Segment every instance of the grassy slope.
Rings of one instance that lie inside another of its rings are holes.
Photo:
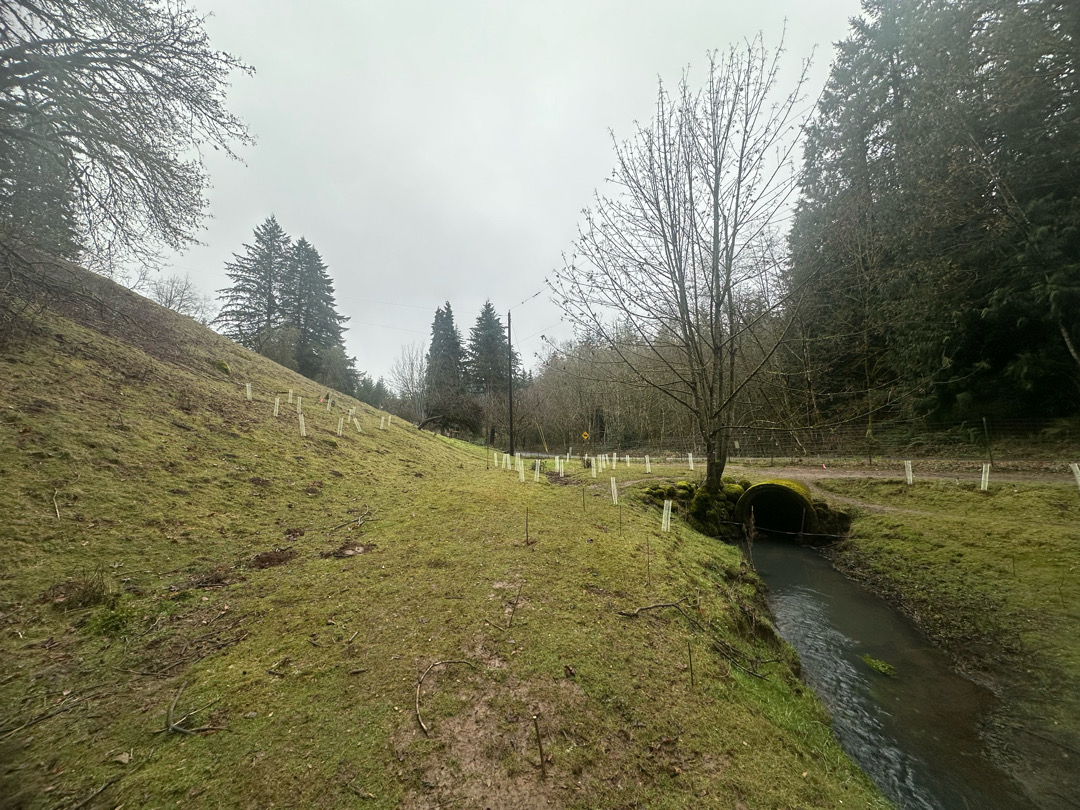
[[[634,495],[644,471],[619,467],[623,508],[612,507],[607,480],[574,473],[572,485],[488,468],[485,452],[400,425],[379,431],[380,414],[344,398],[327,412],[315,385],[133,295],[77,273],[87,295],[44,317],[0,358],[0,503],[5,561],[0,586],[0,804],[15,807],[73,807],[105,786],[86,806],[335,807],[427,807],[456,800],[461,807],[601,806],[794,808],[886,806],[833,741],[823,709],[792,675],[793,657],[760,614],[759,593],[735,552],[678,526],[660,535],[660,516]],[[291,387],[304,397],[309,436],[302,440],[284,394]],[[422,733],[413,707],[416,683],[434,661],[471,661],[434,667],[424,679],[420,705],[431,736]],[[685,615],[668,607],[625,619],[616,611],[684,598]],[[296,554],[279,566],[257,568],[256,555],[281,547]],[[355,406],[364,431],[336,435],[338,416]],[[178,726],[226,728],[199,734],[161,733],[171,705]],[[536,714],[548,760],[541,778],[532,717]],[[366,512],[377,521],[333,529]],[[694,653],[695,686],[689,684],[687,644]],[[646,544],[652,552],[651,585],[646,584]]]
[[[973,482],[917,481],[911,489],[902,482],[845,479],[819,482],[821,488],[886,507],[888,511],[864,511],[855,522],[853,540],[837,553],[841,564],[899,602],[940,644],[954,653],[964,668],[996,689],[1004,701],[986,729],[1001,753],[1014,761],[1015,771],[1046,807],[1074,807],[1080,783],[1080,633],[1080,502],[1075,485],[1062,475],[1062,483],[993,483],[985,494]]]

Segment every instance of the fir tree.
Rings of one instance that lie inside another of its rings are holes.
[[[464,364],[469,390],[476,394],[487,394],[505,389],[509,378],[508,357],[508,345],[505,329],[491,303],[487,301],[483,306],[475,324],[470,331],[468,342],[464,354]],[[512,360],[517,368],[518,360],[516,352]]]
[[[274,331],[282,325],[282,314],[278,299],[280,283],[287,269],[290,255],[290,239],[280,226],[272,214],[254,232],[254,245],[245,244],[243,255],[234,254],[234,261],[226,264],[226,273],[233,283],[231,288],[217,291],[223,307],[214,322],[222,333],[248,348],[261,353],[265,345],[275,339]]]
[[[426,387],[431,416],[428,420],[439,424],[443,427],[475,427],[477,423],[476,415],[466,395],[463,351],[460,334],[455,326],[450,303],[446,302],[445,307],[437,308],[432,327],[432,337],[427,356]]]
[[[296,330],[295,367],[301,374],[316,379],[326,368],[330,350],[342,345],[345,318],[337,313],[333,285],[319,252],[302,236],[291,247],[281,280],[278,303],[283,323]]]

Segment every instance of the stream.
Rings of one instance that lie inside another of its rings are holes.
[[[802,677],[829,709],[836,737],[851,757],[865,770],[887,797],[903,810],[1036,810],[1012,779],[993,764],[978,734],[980,720],[994,704],[992,693],[953,672],[949,659],[892,607],[834,569],[818,551],[783,540],[758,539],[751,552],[758,573],[769,587],[768,601],[781,635],[796,649],[802,661]],[[895,667],[894,677],[877,672],[861,659],[864,654]]]

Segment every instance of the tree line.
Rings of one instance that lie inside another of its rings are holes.
[[[530,444],[573,444],[583,431],[611,446],[697,446],[708,456],[708,483],[718,481],[735,436],[747,428],[864,428],[868,443],[883,422],[919,420],[929,428],[961,419],[1071,417],[1080,408],[1080,14],[1057,0],[900,0],[868,3],[837,51],[827,86],[813,109],[802,106],[800,80],[785,90],[778,82],[779,47],[768,49],[761,38],[711,56],[701,82],[688,72],[675,88],[659,87],[654,116],[616,146],[612,181],[586,212],[573,250],[550,280],[553,293],[578,331],[575,340],[552,349],[519,401],[519,432]]]
[[[1080,60],[1080,17],[1074,4],[1050,0],[899,0],[869,4],[837,51],[834,66],[807,134],[798,208],[789,237],[792,279],[808,288],[786,359],[789,382],[803,393],[797,418],[805,424],[857,415],[922,415],[938,420],[992,416],[1060,417],[1077,413],[1080,390]]]
[[[510,348],[507,330],[490,301],[485,301],[465,342],[456,325],[451,305],[448,301],[436,309],[431,329],[431,338],[426,349],[421,345],[405,346],[394,367],[393,378],[398,394],[396,409],[400,414],[422,426],[480,437],[494,444],[498,434],[509,430],[509,393],[511,377],[517,391],[527,384],[527,378],[520,375],[520,356]]]

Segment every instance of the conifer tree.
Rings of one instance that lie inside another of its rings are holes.
[[[470,331],[464,359],[468,390],[476,397],[485,423],[488,444],[494,444],[497,424],[508,422],[507,403],[507,385],[510,378],[510,362],[506,332],[491,303],[487,301],[483,306],[475,324]],[[513,358],[513,366],[517,367],[516,353]]]
[[[454,427],[474,427],[477,423],[476,416],[466,396],[464,358],[460,334],[455,325],[450,303],[446,302],[444,307],[437,308],[432,326],[432,337],[427,356],[426,385],[430,416],[427,421],[434,422],[445,428]]]
[[[464,354],[464,364],[469,390],[476,394],[484,394],[505,390],[508,380],[508,345],[505,329],[492,304],[488,300],[483,306],[475,324],[470,331],[468,342]],[[518,359],[515,352],[514,365],[516,369]]]
[[[226,272],[234,286],[218,291],[223,307],[214,322],[223,334],[250,349],[262,353],[264,347],[275,337],[274,332],[282,323],[282,313],[278,299],[280,284],[288,266],[290,251],[290,239],[278,223],[272,214],[254,232],[254,245],[244,244],[244,254],[234,254],[234,260],[226,264]]]
[[[281,279],[278,305],[283,323],[295,331],[295,368],[300,373],[314,379],[325,369],[330,350],[342,344],[345,318],[337,313],[333,285],[319,251],[302,236],[291,246]]]

